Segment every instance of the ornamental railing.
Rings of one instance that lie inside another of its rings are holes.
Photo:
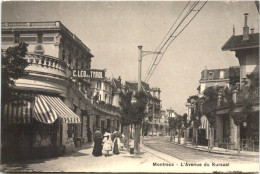
[[[3,22],[2,24],[2,28],[11,27],[59,27],[59,23],[58,25],[59,22],[53,21],[49,22]]]
[[[67,68],[68,68],[67,64],[63,60],[50,56],[45,55],[35,54],[28,53],[25,58],[26,59],[28,63],[32,64],[36,64],[41,66],[44,67],[54,69],[61,71],[65,73]]]

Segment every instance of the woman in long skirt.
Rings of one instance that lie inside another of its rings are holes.
[[[94,144],[93,153],[92,151],[93,156],[97,157],[98,156],[102,156],[102,134],[98,129],[94,134]]]

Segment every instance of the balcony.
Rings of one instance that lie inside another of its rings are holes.
[[[25,58],[30,65],[26,69],[27,71],[40,74],[44,74],[52,76],[56,76],[69,77],[70,73],[71,73],[65,61],[62,60],[51,56],[45,55],[28,53],[25,57]]]

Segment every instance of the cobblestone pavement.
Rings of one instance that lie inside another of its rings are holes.
[[[217,154],[200,151],[194,149],[188,148],[174,144],[168,142],[169,137],[151,137],[149,138],[145,138],[143,139],[143,143],[147,146],[155,150],[172,156],[184,161],[188,163],[195,163],[199,162],[204,164],[205,163],[221,163],[226,164],[224,163],[229,163],[230,166],[236,166],[237,171],[244,170],[245,166],[249,171],[255,172],[259,171],[259,158],[256,157],[236,156]]]

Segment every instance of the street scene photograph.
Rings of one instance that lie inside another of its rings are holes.
[[[128,173],[134,172],[151,173],[259,173],[259,0],[239,1],[235,0],[215,1],[174,1],[84,1],[2,1],[1,6],[1,149],[0,172],[7,173],[71,172]]]

